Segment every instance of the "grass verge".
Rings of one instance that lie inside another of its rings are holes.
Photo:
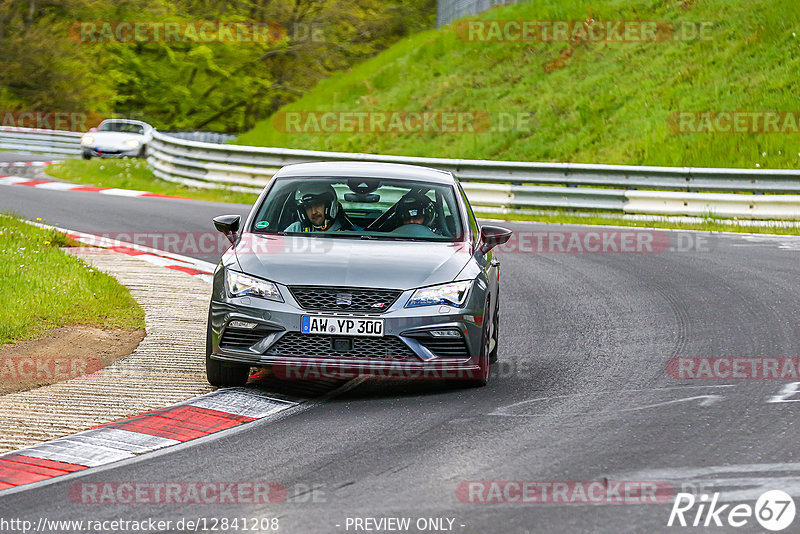
[[[48,166],[45,171],[53,177],[74,183],[103,187],[139,190],[160,194],[206,201],[253,204],[258,195],[227,190],[196,188],[164,181],[155,176],[145,160],[133,158],[120,158],[122,159],[67,160],[62,163]]]
[[[715,128],[699,128],[702,133],[692,133],[674,121],[680,112],[747,111],[797,111],[800,34],[796,22],[800,16],[800,3],[793,0],[542,0],[498,7],[472,18],[486,23],[473,39],[457,24],[408,37],[370,59],[319,83],[315,88],[236,139],[238,144],[400,155],[528,161],[547,161],[645,165],[792,169],[800,166],[799,134],[795,127],[768,128],[763,123],[729,133],[710,133]],[[577,34],[573,39],[506,40],[488,37],[489,21],[591,21],[665,21],[676,30],[661,40],[593,40]],[[303,111],[377,113],[378,118],[391,116],[392,111],[488,113],[491,123],[489,129],[457,129],[453,134],[401,124],[388,128],[361,127],[357,120],[327,123],[308,121]],[[286,112],[299,112],[299,123],[289,123]]]
[[[39,338],[53,328],[71,325],[83,325],[107,328],[136,329],[144,328],[144,314],[127,289],[110,276],[61,251],[59,247],[75,245],[64,234],[35,227],[9,215],[0,214],[0,319],[0,345],[12,342]]]

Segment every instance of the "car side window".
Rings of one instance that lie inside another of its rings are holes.
[[[458,187],[467,210],[468,222],[470,229],[471,235],[471,239],[473,243],[477,241],[479,234],[477,222],[469,202],[463,189],[459,182]]]

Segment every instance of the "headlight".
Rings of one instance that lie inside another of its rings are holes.
[[[82,137],[81,142],[84,145],[88,145],[94,142],[94,140],[93,136],[86,135]]]
[[[416,307],[434,305],[447,305],[457,307],[461,307],[465,304],[468,293],[472,285],[473,281],[461,281],[422,288],[416,290],[405,307]]]
[[[138,147],[140,145],[140,141],[137,139],[130,139],[125,141],[124,140],[124,145],[129,147],[134,148]]]
[[[252,296],[280,302],[284,302],[275,283],[258,279],[236,272],[230,270],[226,270],[226,283],[229,295],[233,297]]]

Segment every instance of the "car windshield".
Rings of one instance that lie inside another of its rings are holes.
[[[97,130],[104,132],[119,132],[143,135],[144,134],[144,130],[143,126],[137,124],[124,122],[103,122]]]
[[[307,233],[331,237],[413,241],[458,241],[462,239],[463,229],[452,186],[394,179],[366,178],[295,178],[278,178],[259,207],[251,228],[251,232],[284,234]]]

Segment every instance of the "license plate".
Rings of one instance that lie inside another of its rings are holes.
[[[301,329],[301,333],[314,334],[352,335],[365,336],[372,336],[383,337],[383,319],[333,316],[302,316]]]

